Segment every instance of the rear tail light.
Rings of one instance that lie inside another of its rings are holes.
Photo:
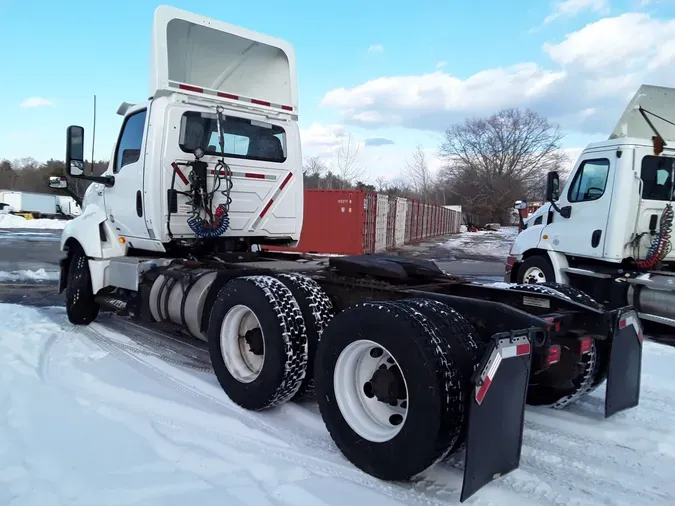
[[[546,365],[549,366],[559,362],[561,358],[561,349],[560,345],[551,345],[549,348],[548,353],[546,357]]]
[[[588,337],[582,337],[584,338],[580,338],[580,352],[582,355],[586,354],[590,352],[592,348],[592,338]]]

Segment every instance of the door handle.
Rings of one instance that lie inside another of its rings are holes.
[[[138,217],[142,217],[143,215],[142,195],[140,190],[138,190],[136,194],[136,209]]]
[[[602,233],[602,230],[597,229],[599,230],[595,230],[592,234],[592,239],[591,244],[593,248],[595,248],[599,245]]]

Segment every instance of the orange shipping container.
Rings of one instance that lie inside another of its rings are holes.
[[[304,208],[303,225],[299,243],[296,248],[288,248],[264,246],[265,250],[296,252],[318,254],[333,254],[356,255],[373,252],[375,245],[375,222],[376,194],[358,190],[304,190]]]

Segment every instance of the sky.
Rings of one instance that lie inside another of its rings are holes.
[[[675,87],[675,0],[524,0],[509,2],[501,0],[344,0],[337,2],[309,0],[240,2],[203,0],[199,2],[174,0],[170,5],[287,40],[294,46],[297,60],[301,136],[304,156],[321,156],[329,165],[349,133],[360,146],[359,162],[366,170],[365,181],[398,177],[417,145],[422,145],[434,171],[442,164],[437,152],[447,127],[468,117],[488,115],[508,107],[530,107],[561,126],[565,135],[563,146],[574,159],[588,142],[606,139],[629,99],[642,83]],[[65,131],[71,123],[86,127],[88,153],[91,149],[93,95],[97,94],[96,159],[109,159],[122,118],[115,113],[122,101],[137,103],[148,99],[151,24],[154,8],[161,3],[153,0],[80,1],[0,0],[0,159],[32,157],[40,161],[65,157]]]

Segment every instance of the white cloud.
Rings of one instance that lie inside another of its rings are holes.
[[[359,146],[358,162],[367,170],[363,178],[364,182],[374,183],[379,176],[389,180],[401,177],[406,159],[412,155],[414,148],[396,142],[392,144],[379,142],[372,144],[372,138],[360,138],[352,133],[352,141]],[[338,150],[343,142],[347,142],[348,131],[344,126],[334,124],[326,125],[318,123],[312,123],[309,127],[301,130],[301,138],[304,159],[314,156],[318,156],[330,167],[334,161]],[[428,145],[425,149],[431,171],[437,171],[443,163],[437,156],[438,151],[437,140],[430,137]]]
[[[368,49],[368,52],[375,53],[381,53],[385,50],[384,49],[383,45],[379,44],[373,44],[375,45],[371,45]]]
[[[553,12],[545,18],[544,23],[546,24],[551,22],[560,17],[573,17],[585,11],[604,12],[608,9],[608,0],[562,0],[555,4]]]
[[[543,49],[552,61],[547,65],[525,62],[506,67],[486,69],[464,79],[440,71],[419,75],[381,77],[351,88],[337,88],[326,93],[321,102],[322,106],[336,108],[342,113],[344,123],[369,128],[397,126],[442,132],[451,123],[475,115],[489,114],[506,107],[529,107],[562,124],[565,128],[595,134],[602,132],[608,134],[634,92],[644,83],[668,86],[672,80],[672,68],[675,63],[675,20],[659,20],[642,13],[628,13],[619,16],[600,20],[566,36],[561,42],[544,44]]]
[[[446,61],[439,61],[436,65],[436,69],[440,69],[448,65]]]
[[[23,101],[20,105],[20,107],[25,108],[42,107],[49,106],[53,105],[53,102],[47,99],[39,97],[32,97]]]

